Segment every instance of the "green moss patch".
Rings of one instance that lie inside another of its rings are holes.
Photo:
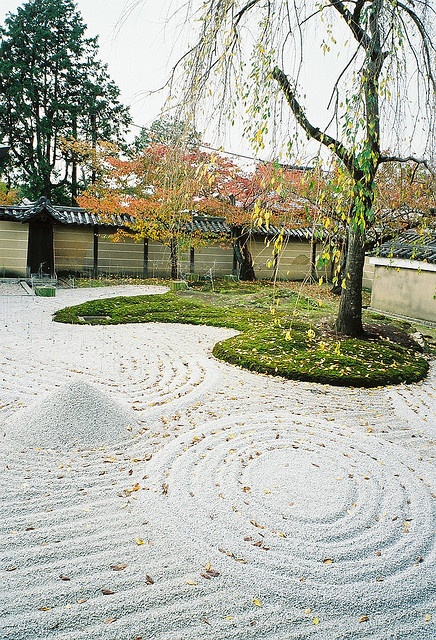
[[[263,285],[243,285],[238,289],[238,283],[225,282],[220,290],[208,291],[201,288],[157,295],[111,298],[93,301],[60,310],[55,314],[54,321],[78,324],[110,324],[156,322],[217,326],[236,329],[240,334],[216,344],[212,352],[216,357],[249,370],[290,379],[343,386],[372,387],[421,380],[427,374],[429,365],[413,341],[407,340],[402,343],[373,335],[368,339],[340,338],[325,328],[333,318],[335,301],[328,298],[326,303],[286,287],[281,292]]]

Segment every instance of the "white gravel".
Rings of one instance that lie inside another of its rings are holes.
[[[0,295],[0,437],[0,490],[2,494],[0,536],[0,640],[301,640],[315,637],[324,640],[434,640],[436,636],[436,511],[435,507],[436,371],[421,384],[369,390],[346,389],[280,380],[243,371],[215,360],[210,354],[213,344],[233,333],[223,329],[177,325],[69,326],[51,322],[54,309],[97,297],[163,291],[157,288],[122,288],[58,291],[55,299]]]

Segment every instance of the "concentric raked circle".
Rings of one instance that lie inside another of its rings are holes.
[[[186,534],[187,544],[208,545],[226,560],[255,568],[257,579],[283,594],[294,583],[302,594],[308,586],[320,596],[349,601],[359,598],[373,598],[376,587],[378,602],[394,598],[397,603],[413,594],[414,601],[427,598],[431,580],[431,563],[434,559],[435,508],[430,481],[432,470],[399,448],[372,435],[356,435],[329,422],[306,420],[286,414],[258,414],[249,423],[221,420],[214,423],[207,432],[197,432],[168,444],[154,459],[150,476],[156,487],[165,486],[162,502],[171,514],[175,539]]]

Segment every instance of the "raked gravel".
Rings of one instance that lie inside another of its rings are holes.
[[[436,470],[436,370],[421,384],[367,390],[300,383],[249,373],[213,359],[212,344],[235,333],[224,329],[163,324],[107,326],[75,326],[53,323],[51,317],[55,309],[98,297],[163,292],[159,287],[127,287],[85,290],[58,290],[55,299],[6,294],[4,286],[0,292],[0,490],[2,495],[0,524],[0,640],[308,640],[434,640],[436,636]]]

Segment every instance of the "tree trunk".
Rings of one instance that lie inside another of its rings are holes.
[[[173,237],[170,242],[170,248],[171,270],[171,279],[176,280],[178,276],[178,253],[177,242]]]
[[[344,275],[346,270],[346,265],[348,244],[347,237],[345,240],[341,242],[341,255],[340,260],[339,269],[336,275],[337,280],[330,291],[336,295],[342,295],[342,283],[344,279]]]
[[[362,321],[362,288],[363,272],[365,256],[365,235],[361,230],[359,226],[355,226],[351,224],[348,233],[348,247],[344,278],[338,315],[336,321],[336,328],[338,333],[354,337],[362,336],[364,333]]]
[[[254,281],[256,280],[251,253],[248,248],[249,232],[244,232],[239,228],[236,229],[236,237],[233,243],[234,251],[237,260],[240,266],[239,275],[239,279],[245,281]]]
[[[72,206],[77,206],[77,158],[75,153],[73,151],[72,166],[71,189],[71,202]],[[78,114],[74,113],[72,123],[72,135],[75,141],[77,139],[77,115]]]

